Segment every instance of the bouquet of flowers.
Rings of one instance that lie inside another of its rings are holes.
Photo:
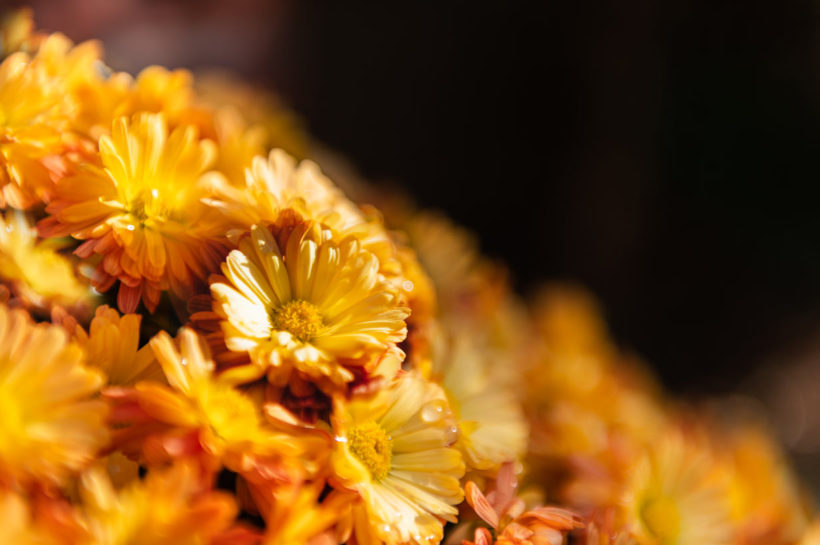
[[[504,267],[481,256],[471,235],[438,214],[416,209],[410,199],[372,187],[307,137],[296,120],[273,96],[231,79],[151,66],[133,77],[104,65],[99,43],[73,44],[65,35],[37,33],[27,10],[3,19],[0,70],[0,438],[0,544],[191,545],[401,544],[606,545],[776,545],[820,543],[810,502],[765,426],[742,411],[688,406],[665,395],[637,358],[618,349],[609,338],[593,298],[575,286],[549,285],[526,304],[511,292]]]

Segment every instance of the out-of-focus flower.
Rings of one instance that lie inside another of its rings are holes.
[[[372,396],[345,402],[337,398],[331,420],[336,440],[333,455],[334,481],[337,486],[358,492],[362,498],[367,517],[359,517],[356,532],[357,542],[363,545],[376,537],[391,545],[402,543],[423,544],[440,542],[442,535],[441,519],[456,522],[457,509],[453,506],[461,502],[463,494],[459,481],[465,470],[459,451],[449,446],[456,440],[450,419],[446,418],[446,402],[438,389],[413,375],[405,374],[390,387]]]
[[[114,404],[112,418],[118,428],[113,439],[124,451],[133,453],[153,464],[177,458],[198,458],[205,467],[215,469],[222,465],[238,473],[249,473],[254,481],[260,472],[274,479],[288,480],[295,476],[301,478],[302,469],[309,461],[329,453],[321,437],[308,439],[274,430],[263,422],[261,409],[252,398],[235,388],[232,383],[214,375],[214,363],[206,355],[199,339],[193,331],[183,328],[179,336],[180,350],[167,333],[161,332],[151,340],[151,346],[165,373],[169,386],[148,382],[140,382],[132,389],[110,389],[106,393]]]
[[[481,328],[450,324],[446,331],[441,333],[440,348],[433,353],[433,376],[442,386],[459,427],[458,441],[455,446],[460,450],[469,469],[488,471],[495,471],[505,462],[518,460],[526,450],[528,431],[520,403],[510,385],[501,378],[512,363],[506,355],[491,349]]]
[[[230,180],[242,181],[245,168],[250,167],[252,158],[257,155],[264,155],[269,149],[281,149],[298,158],[304,158],[308,151],[308,137],[294,113],[283,106],[277,98],[269,92],[254,87],[226,73],[209,72],[196,75],[195,88],[198,101],[197,106],[205,111],[203,127],[203,132],[218,143],[220,151],[218,167]]]
[[[84,468],[108,439],[108,432],[104,422],[107,410],[104,401],[92,399],[104,382],[103,374],[82,364],[84,354],[78,346],[68,343],[66,334],[62,328],[48,324],[33,325],[25,312],[0,306],[0,482],[23,483],[33,480],[60,483],[69,475]]]
[[[8,56],[0,65],[0,190],[0,207],[12,206],[19,209],[30,208],[52,191],[53,180],[56,175],[48,160],[64,150],[60,132],[67,128],[73,106],[72,98],[67,94],[63,80],[50,75],[45,65],[37,59],[32,60],[27,54],[19,52]]]
[[[150,471],[144,481],[136,480],[117,492],[102,467],[94,467],[82,476],[80,518],[90,538],[85,543],[96,545],[197,545],[214,542],[220,535],[229,531],[237,513],[237,508],[231,496],[225,492],[210,490],[205,485],[194,464],[177,462],[167,469]]]
[[[332,545],[338,543],[336,525],[350,513],[352,503],[356,499],[354,495],[341,491],[333,491],[320,500],[325,481],[318,481],[309,485],[282,487],[273,491],[272,507],[265,517],[267,527],[265,545]]]
[[[805,530],[808,520],[808,512],[803,494],[789,469],[784,456],[760,426],[744,424],[723,431],[716,441],[715,448],[720,470],[725,470],[728,484],[731,517],[738,530],[737,541],[744,544],[766,545],[772,543],[794,542]]]
[[[673,433],[662,438],[636,465],[624,498],[626,524],[640,545],[722,545],[731,543],[732,533],[727,491],[715,474],[708,450],[695,441],[689,443],[683,435]]]
[[[21,51],[28,52],[35,50],[43,35],[35,32],[32,10],[28,7],[15,10],[11,10],[5,13],[0,21],[0,58],[4,58],[13,53]]]
[[[212,142],[198,139],[196,130],[189,126],[177,128],[169,134],[163,114],[141,114],[130,119],[120,118],[114,122],[112,137],[100,137],[100,154],[104,170],[85,163],[77,173],[63,178],[57,186],[55,200],[46,209],[50,215],[37,226],[43,236],[60,236],[68,234],[85,241],[75,252],[85,259],[97,253],[102,256],[93,281],[98,290],[106,291],[119,279],[118,306],[122,312],[134,312],[141,298],[148,309],[154,311],[162,290],[168,289],[184,299],[216,268],[223,254],[223,245],[217,239],[225,230],[201,202],[200,178],[213,160],[215,151]]]
[[[401,272],[401,265],[396,255],[396,248],[384,227],[379,217],[369,217],[343,194],[321,171],[315,163],[306,160],[299,163],[283,150],[276,149],[271,151],[268,157],[255,157],[246,173],[244,184],[237,187],[229,184],[223,179],[212,177],[212,190],[217,196],[209,202],[219,209],[234,223],[248,228],[252,225],[277,222],[284,211],[292,210],[308,221],[315,221],[330,229],[337,240],[352,236],[359,240],[363,248],[374,254],[379,259],[379,272],[394,280]]]
[[[142,316],[137,314],[126,314],[121,316],[115,309],[103,305],[98,307],[87,332],[77,325],[70,330],[76,342],[85,349],[89,365],[102,369],[107,375],[109,385],[132,385],[140,381],[147,380],[161,383],[165,381],[162,369],[156,360],[150,346],[139,347],[140,327]]]
[[[58,306],[80,313],[87,312],[93,301],[92,293],[89,285],[83,283],[76,275],[73,262],[57,251],[67,242],[59,240],[38,240],[36,230],[31,226],[23,213],[10,211],[0,217],[0,278],[4,283],[10,305],[21,306],[47,314],[53,307]]]
[[[0,489],[0,543],[12,545],[78,545],[78,536],[55,532],[56,528],[50,527],[37,517],[38,513],[33,511],[30,499],[13,492]]]
[[[249,233],[238,240],[238,250],[231,251],[222,267],[226,279],[211,283],[215,311],[221,316],[227,347],[234,351],[248,351],[256,369],[249,369],[250,378],[259,378],[266,372],[272,384],[285,385],[295,370],[322,386],[341,387],[355,378],[354,370],[372,372],[382,356],[406,336],[405,319],[408,313],[388,284],[378,276],[378,258],[361,248],[359,241],[350,237],[338,243],[332,240],[317,240],[303,224],[282,235],[278,243],[270,228],[254,225]]]

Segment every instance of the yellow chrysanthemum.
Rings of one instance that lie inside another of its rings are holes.
[[[285,210],[293,210],[306,219],[315,221],[330,229],[338,240],[351,236],[359,240],[363,248],[374,254],[379,260],[380,272],[401,288],[401,265],[396,254],[396,248],[379,217],[369,217],[342,193],[329,178],[323,175],[318,165],[308,160],[297,163],[296,159],[280,149],[273,149],[267,158],[262,156],[255,157],[246,173],[244,185],[237,187],[211,177],[213,191],[217,196],[210,203],[219,209],[234,223],[248,228],[252,225],[276,222]]]
[[[32,324],[26,313],[19,310],[12,311],[0,306],[0,476],[0,480],[26,481],[31,478],[59,482],[70,473],[82,469],[105,443],[108,435],[104,422],[106,411],[105,403],[92,397],[105,382],[102,373],[84,366],[82,349],[73,344],[68,344],[65,332],[58,326]]]
[[[695,444],[689,444],[681,435],[673,434],[663,438],[637,463],[624,500],[627,522],[640,545],[722,545],[731,543],[732,531],[729,515],[727,490],[719,484],[712,470],[708,451]]]
[[[327,437],[321,434],[297,434],[278,430],[265,423],[258,401],[236,387],[222,375],[214,376],[214,363],[207,356],[200,339],[190,329],[182,328],[179,337],[179,350],[166,332],[160,332],[150,344],[166,375],[168,386],[148,381],[139,383],[133,388],[106,391],[113,404],[112,420],[117,426],[113,442],[126,452],[139,457],[149,464],[163,463],[173,459],[199,459],[204,467],[218,468],[223,466],[246,477],[249,482],[262,487],[270,480],[285,480],[300,479],[314,470],[318,460],[328,458],[329,448]]]
[[[503,378],[503,373],[511,364],[509,355],[493,350],[487,343],[482,331],[477,328],[466,329],[453,326],[441,335],[440,346],[434,353],[434,376],[442,385],[459,427],[459,438],[456,446],[461,451],[468,468],[478,470],[497,470],[503,462],[516,461],[524,454],[527,445],[528,431],[520,403],[509,384]]]
[[[373,532],[388,544],[411,543],[420,545],[440,542],[442,535],[442,519],[455,522],[457,510],[454,506],[463,500],[463,492],[459,483],[465,468],[460,453],[450,446],[455,440],[455,432],[449,419],[444,417],[446,403],[436,386],[412,375],[403,375],[389,388],[370,398],[356,399],[346,403],[337,399],[331,419],[336,440],[332,461],[338,486],[357,491],[362,498],[367,514],[363,533]]]
[[[0,66],[0,190],[0,207],[9,205],[20,209],[32,207],[53,189],[52,172],[47,163],[47,158],[62,151],[61,131],[66,127],[74,104],[67,94],[63,80],[50,75],[44,64],[37,59],[32,60],[24,53],[14,53],[5,59]]]
[[[357,239],[348,238],[338,243],[332,240],[315,240],[303,226],[291,231],[278,244],[269,227],[254,226],[238,243],[238,249],[231,252],[222,267],[227,280],[211,283],[215,312],[221,317],[227,347],[234,351],[248,351],[257,370],[250,373],[257,378],[266,372],[273,383],[285,385],[294,369],[315,380],[325,379],[335,386],[342,386],[355,379],[354,370],[372,372],[378,360],[406,336],[405,320],[409,311],[400,305],[397,296],[378,274],[379,263],[376,257],[363,249]]]
[[[94,467],[83,475],[81,483],[81,503],[79,517],[88,534],[86,545],[200,545],[211,542],[231,527],[237,513],[237,506],[230,494],[207,489],[196,465],[178,462],[167,469],[150,471],[144,481],[136,480],[117,492],[103,468]]]
[[[89,286],[80,281],[75,273],[73,263],[58,252],[60,241],[39,241],[35,230],[29,224],[24,214],[20,212],[7,212],[4,216],[0,215],[0,277],[8,288],[13,302],[26,306],[31,306],[40,311],[48,312],[55,305],[79,310],[89,306],[92,301],[92,293]]]
[[[97,268],[94,283],[103,292],[119,279],[118,307],[124,312],[133,312],[142,298],[149,310],[156,308],[161,290],[169,289],[184,298],[215,269],[222,256],[222,243],[216,240],[225,230],[221,223],[213,220],[206,206],[200,202],[202,195],[200,179],[213,160],[215,151],[212,142],[199,140],[195,128],[186,125],[169,132],[162,114],[140,114],[131,119],[120,118],[114,123],[112,135],[100,137],[99,146],[103,169],[87,165],[77,174],[62,179],[56,189],[56,197],[46,210],[52,215],[37,225],[43,236],[71,235],[87,241],[75,251],[83,258],[99,253],[103,258]]]
[[[140,325],[143,316],[136,314],[128,314],[120,316],[118,312],[105,304],[96,309],[95,316],[92,320],[87,333],[78,325],[74,330],[74,338],[85,350],[89,364],[102,370],[107,374],[109,385],[130,385],[143,380],[150,380],[156,382],[165,382],[162,369],[154,357],[152,350],[148,345],[139,348]]]

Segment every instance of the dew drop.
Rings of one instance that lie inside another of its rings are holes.
[[[449,426],[445,431],[445,439],[448,445],[451,445],[457,442],[460,434],[457,426]]]
[[[437,422],[443,418],[447,405],[443,400],[433,400],[423,405],[420,415],[423,422],[432,423]]]

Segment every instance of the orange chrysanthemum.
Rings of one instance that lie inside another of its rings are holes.
[[[200,200],[203,196],[199,181],[214,158],[215,149],[212,142],[198,139],[196,129],[187,125],[169,132],[163,114],[140,114],[131,119],[119,118],[114,123],[112,135],[100,137],[99,148],[103,168],[85,165],[75,174],[62,179],[56,189],[56,197],[46,210],[51,215],[38,225],[43,236],[71,235],[86,241],[75,252],[85,259],[95,254],[102,255],[93,283],[102,292],[119,280],[118,306],[122,312],[133,312],[142,298],[147,308],[153,312],[163,289],[185,297],[216,268],[223,254],[223,244],[218,237],[224,233],[224,226],[213,218]]]

